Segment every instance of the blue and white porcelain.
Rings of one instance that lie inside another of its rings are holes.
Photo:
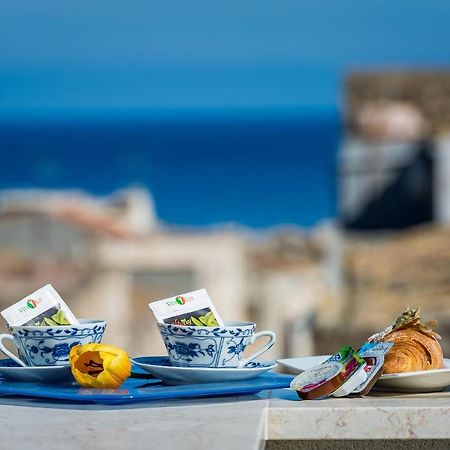
[[[172,365],[184,367],[219,368],[231,368],[242,367],[272,347],[276,339],[275,333],[268,330],[255,333],[256,324],[252,322],[226,322],[224,327],[197,327],[158,323],[159,329],[168,353]],[[245,349],[260,337],[267,337],[268,341],[257,351],[247,358],[243,357]]]
[[[100,343],[106,327],[106,322],[101,320],[95,320],[81,319],[79,325],[57,326],[9,326],[10,334],[0,334],[0,350],[6,355],[18,364],[22,366],[48,366],[69,365],[69,352],[73,346],[91,343]],[[10,352],[3,344],[3,340],[12,340],[18,351],[19,358]]]
[[[0,377],[9,380],[17,382],[29,382],[47,384],[75,382],[71,372],[71,368],[70,365],[47,366],[31,367],[23,367],[16,362],[10,359],[0,359]]]
[[[157,378],[161,379],[163,383],[175,385],[180,384],[211,383],[216,383],[247,380],[255,378],[276,367],[278,365],[273,361],[256,361],[248,362],[244,367],[238,368],[216,368],[184,367],[174,366],[168,356],[143,356],[141,357],[133,358],[132,362]]]

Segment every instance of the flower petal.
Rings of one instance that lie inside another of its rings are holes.
[[[116,388],[120,386],[126,378],[130,377],[131,369],[131,365],[130,360],[126,352],[114,346],[103,344],[87,344],[74,347],[70,350],[70,362],[73,374],[78,383],[83,386],[97,388]]]

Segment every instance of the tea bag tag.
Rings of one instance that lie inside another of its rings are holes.
[[[28,296],[2,311],[1,314],[7,322],[9,326],[55,326],[79,324],[77,319],[52,285],[48,284],[34,292]]]
[[[149,306],[159,323],[173,324],[184,326],[213,327],[216,326],[224,327],[224,323],[218,313],[205,289],[199,290],[183,294],[150,303]]]

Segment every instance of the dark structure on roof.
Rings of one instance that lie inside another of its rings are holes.
[[[450,145],[441,145],[447,133],[450,137],[450,71],[445,72],[386,72],[353,74],[347,78],[346,138],[343,143],[339,157],[340,215],[342,225],[347,229],[368,230],[402,229],[418,224],[437,221],[443,201],[442,190],[446,189],[445,183],[437,183],[437,172],[450,171],[446,155],[450,150]]]

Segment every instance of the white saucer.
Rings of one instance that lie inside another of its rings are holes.
[[[169,358],[165,356],[141,356],[143,357],[132,358],[132,362],[154,376],[160,379],[166,384],[181,384],[210,383],[249,380],[258,376],[278,366],[274,361],[252,361],[242,368],[211,368],[181,367],[173,366],[170,362]]]
[[[0,359],[0,376],[5,379],[24,382],[51,383],[59,383],[73,380],[70,365],[49,366],[29,367],[22,367],[10,359]]]
[[[422,371],[392,374],[383,374],[377,382],[375,387],[378,389],[400,392],[426,392],[441,391],[450,385],[450,359],[444,358],[444,368],[435,370]],[[312,356],[297,358],[280,359],[277,362],[281,365],[296,373],[300,373],[310,368],[320,364],[327,359],[330,355],[323,355],[319,356]]]

